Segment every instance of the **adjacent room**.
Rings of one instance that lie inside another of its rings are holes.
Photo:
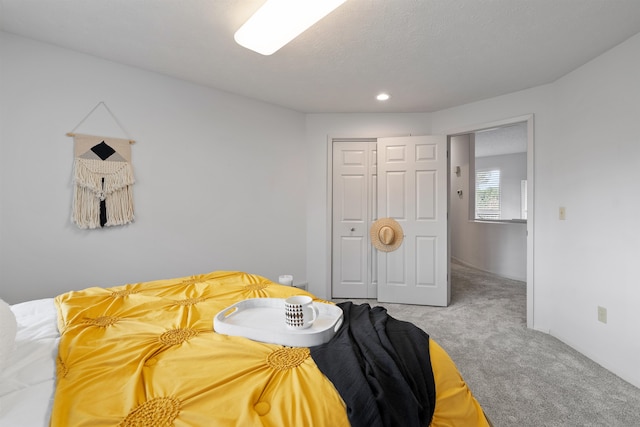
[[[405,385],[423,402],[415,425],[603,425],[640,425],[640,282],[635,266],[640,256],[639,197],[636,183],[640,182],[640,3],[636,0],[335,0],[313,20],[290,19],[296,9],[311,10],[311,3],[256,0],[209,1],[79,0],[0,0],[0,304],[0,425],[48,426],[51,412],[59,426],[91,420],[90,409],[74,410],[52,394],[98,386],[74,374],[85,358],[73,350],[126,339],[112,334],[134,320],[141,326],[154,316],[160,323],[138,328],[142,335],[174,327],[157,348],[136,340],[127,347],[146,351],[139,365],[124,377],[147,377],[187,358],[167,350],[168,346],[192,347],[204,371],[217,373],[202,339],[214,339],[232,373],[205,384],[185,366],[169,372],[204,392],[184,399],[183,390],[172,382],[130,386],[123,414],[117,402],[106,402],[105,425],[133,422],[143,414],[171,414],[166,425],[202,425],[201,403],[214,394],[220,425],[303,425],[311,415],[326,425],[390,425],[405,398],[377,399],[379,419],[362,418],[362,399],[342,392],[331,340],[317,347],[255,341],[244,348],[211,328],[213,317],[223,313],[221,325],[250,299],[313,297],[305,316],[333,316],[336,304],[343,309],[332,333],[355,327],[358,310],[368,307],[395,328],[409,327],[413,337],[429,334],[433,373],[425,374],[425,386]],[[251,41],[248,27],[270,3],[286,5],[279,22]],[[231,387],[237,372],[263,372],[265,359],[274,373],[237,383],[255,385],[247,394]],[[89,351],[102,368],[126,365],[133,356]],[[443,378],[464,377],[456,392],[461,400],[445,402]],[[267,46],[267,40],[289,21],[309,24]],[[241,419],[229,398],[218,400],[223,391],[243,402]],[[385,382],[385,396],[408,392]],[[203,316],[197,329],[175,326]],[[98,332],[88,338],[81,331],[89,324]],[[8,340],[9,323],[19,328]],[[166,298],[179,302],[167,309]]]

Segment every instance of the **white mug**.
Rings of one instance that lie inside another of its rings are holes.
[[[313,301],[311,297],[303,295],[289,297],[285,301],[285,319],[287,327],[293,329],[305,329],[310,327],[319,315],[319,310],[313,303]]]

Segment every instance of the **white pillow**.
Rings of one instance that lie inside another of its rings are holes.
[[[15,342],[17,326],[16,318],[9,305],[0,298],[0,372],[2,372],[11,354],[15,348]]]

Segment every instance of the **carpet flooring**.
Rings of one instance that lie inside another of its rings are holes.
[[[379,303],[375,300],[351,299],[355,303],[384,306],[392,317],[414,323],[426,332],[448,352],[495,427],[558,426],[582,426],[631,427],[640,426],[640,390],[553,337],[526,327],[526,283],[505,279],[452,261],[452,303],[447,307],[437,307]]]

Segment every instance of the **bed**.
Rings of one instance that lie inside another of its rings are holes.
[[[216,333],[211,320],[223,309],[250,298],[286,298],[293,295],[310,295],[317,303],[332,304],[295,287],[279,285],[263,277],[241,272],[217,271],[206,274],[103,288],[93,287],[45,299],[0,307],[1,328],[0,425],[13,427],[130,426],[369,426],[404,425],[459,426],[490,426],[483,411],[446,352],[424,332],[409,323],[397,321],[380,308],[341,302],[345,317],[331,341],[314,347],[293,347]]]

